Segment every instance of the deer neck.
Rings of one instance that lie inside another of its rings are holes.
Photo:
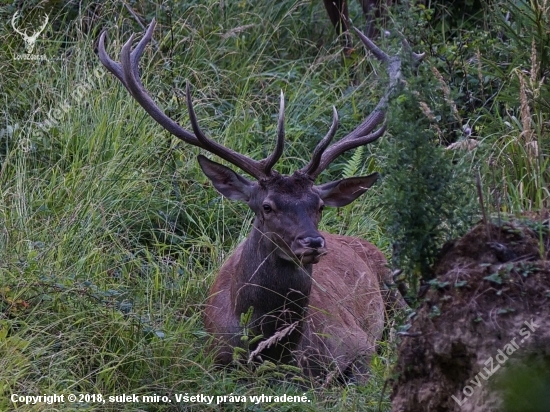
[[[280,314],[284,312],[284,323],[301,322],[308,304],[312,283],[312,264],[301,265],[293,261],[281,258],[277,253],[277,247],[272,240],[261,232],[259,225],[255,222],[253,230],[244,243],[231,292],[235,312],[237,316],[248,311],[251,306],[253,310],[253,319],[261,321],[262,317],[274,315],[280,319]],[[262,331],[265,337],[267,330]]]

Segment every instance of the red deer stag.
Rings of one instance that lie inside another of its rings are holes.
[[[281,175],[273,169],[284,149],[284,97],[281,92],[276,148],[267,158],[257,161],[223,146],[206,136],[199,126],[187,84],[186,97],[192,132],[185,129],[166,115],[153,100],[140,81],[138,64],[143,51],[152,38],[155,23],[153,19],[142,39],[132,50],[133,34],[121,49],[120,63],[113,61],[105,51],[105,31],[101,34],[98,47],[100,60],[123,84],[137,102],[165,129],[185,142],[203,149],[224,159],[256,179],[251,180],[201,155],[197,157],[201,168],[217,190],[227,198],[246,202],[255,214],[252,232],[222,267],[212,287],[204,315],[205,328],[213,335],[217,363],[228,364],[233,360],[234,348],[244,346],[242,337],[245,326],[251,336],[261,336],[261,341],[251,345],[251,359],[298,363],[309,376],[321,376],[330,369],[361,380],[366,379],[369,360],[382,333],[384,322],[384,300],[380,285],[388,276],[385,258],[375,246],[361,239],[318,232],[318,226],[324,206],[341,207],[353,201],[366,191],[377,179],[377,174],[340,180],[319,185],[313,184],[320,173],[343,152],[373,142],[384,133],[385,110],[391,89],[400,81],[400,60],[386,55],[361,33],[360,37],[368,48],[389,67],[390,86],[375,109],[358,128],[334,144],[329,145],[337,130],[338,116],[334,107],[332,125],[326,136],[318,143],[308,164],[290,176]],[[248,325],[241,325],[242,313],[251,313]]]

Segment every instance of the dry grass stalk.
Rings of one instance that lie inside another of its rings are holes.
[[[443,77],[436,67],[432,66],[431,68],[432,72],[440,84],[444,95],[445,100],[451,108],[453,115],[458,122],[462,125],[462,120],[458,111],[456,104],[451,97],[450,89],[448,85],[445,81]]]
[[[477,71],[478,79],[481,89],[482,100],[485,102],[485,94],[484,90],[483,77],[481,59],[481,54],[479,48],[476,51]]]
[[[248,25],[239,26],[229,30],[221,36],[222,39],[226,39],[232,37],[236,37],[241,33],[251,28],[255,27],[255,24],[246,24]]]
[[[533,36],[531,47],[531,67],[530,78],[531,88],[535,90],[538,88],[534,87],[537,83],[537,81],[538,73],[540,68],[540,64],[537,59],[537,56],[535,39]]]
[[[545,78],[538,80],[538,76],[540,65],[537,56],[536,44],[533,37],[531,52],[531,67],[528,82],[524,71],[516,70],[520,85],[520,117],[522,128],[520,135],[520,139],[522,139],[527,153],[530,159],[538,158],[538,144],[535,131],[533,127],[533,117],[531,111],[530,101],[536,100],[540,94],[540,89]]]
[[[263,350],[268,348],[277,343],[283,338],[293,332],[296,327],[298,326],[298,322],[293,322],[293,323],[278,331],[274,335],[267,339],[259,343],[257,347],[254,351],[249,354],[248,363],[251,363],[255,357],[259,355]]]
[[[428,105],[428,104],[423,101],[419,101],[419,105],[422,112],[428,119],[430,122],[430,127],[435,131],[438,136],[440,142],[444,141],[443,140],[443,133],[437,124],[437,120],[434,114]],[[415,96],[419,96],[418,92]]]
[[[467,139],[460,140],[451,144],[446,147],[446,150],[462,150],[471,151],[475,149],[478,145],[479,143],[478,141],[474,139],[469,138]]]
[[[522,127],[522,131],[520,135],[527,144],[532,140],[533,131],[531,127],[531,112],[527,95],[528,93],[527,87],[524,76],[522,72],[518,71],[518,77],[520,84],[520,116]]]

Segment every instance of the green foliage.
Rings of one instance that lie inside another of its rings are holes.
[[[522,359],[505,369],[503,375],[496,384],[497,388],[503,392],[503,405],[502,410],[505,412],[511,412],[544,411],[550,409],[550,375],[549,371],[550,363],[548,356],[533,356]]]
[[[343,172],[343,178],[349,178],[357,175],[357,173],[360,169],[361,164],[363,159],[362,159],[364,148],[364,146],[361,146],[356,149],[351,157],[344,167]]]
[[[438,127],[443,133],[443,144],[448,145],[465,139],[473,139],[477,147],[467,161],[480,166],[486,206],[490,211],[520,213],[548,208],[549,197],[548,184],[548,157],[549,143],[547,125],[550,96],[547,79],[549,71],[550,53],[547,46],[550,40],[548,30],[550,13],[547,2],[520,0],[505,0],[488,2],[460,2],[472,10],[465,14],[455,13],[454,5],[440,5],[427,10],[420,5],[415,9],[418,17],[406,26],[407,36],[425,47],[448,90],[446,100],[453,103],[453,110],[428,102],[437,119]],[[452,25],[435,17],[439,14],[448,15],[452,21]]]
[[[389,185],[383,189],[383,199],[391,199],[385,210],[388,233],[393,245],[394,266],[408,268],[413,284],[420,277],[430,277],[429,267],[443,241],[467,228],[474,198],[471,177],[480,169],[483,200],[488,213],[538,211],[547,209],[550,193],[548,189],[548,109],[549,103],[548,78],[548,29],[549,10],[546,2],[514,1],[500,1],[487,4],[471,4],[472,10],[461,20],[451,5],[447,8],[442,3],[428,10],[422,5],[413,6],[400,21],[406,37],[429,55],[414,82],[409,76],[409,91],[392,107],[392,137],[389,141],[388,165],[381,161],[380,166]],[[447,20],[433,17],[441,14],[449,16]]]
[[[524,1],[508,1],[504,3],[505,9],[501,8],[496,21],[506,40],[506,47],[514,52],[504,61],[489,63],[489,69],[501,79],[502,86],[495,99],[498,110],[497,115],[491,119],[490,127],[496,130],[496,137],[490,139],[492,144],[491,159],[492,167],[487,173],[493,180],[490,185],[494,196],[504,205],[505,211],[515,212],[536,211],[550,207],[550,192],[548,188],[550,181],[549,163],[550,137],[547,126],[550,103],[550,89],[546,80],[550,71],[550,52],[547,46],[550,41],[550,35],[547,29],[550,22],[550,11],[546,2]]]
[[[457,234],[459,227],[464,228],[469,212],[467,208],[468,198],[465,193],[467,183],[460,167],[453,165],[452,158],[439,144],[438,136],[430,125],[428,109],[425,101],[436,88],[433,82],[426,81],[425,73],[417,77],[411,76],[407,79],[408,87],[390,103],[389,111],[389,135],[380,149],[383,160],[380,165],[384,173],[381,197],[384,210],[384,226],[393,246],[392,257],[392,265],[405,270],[409,282],[415,291],[419,281],[425,281],[432,278],[431,267],[442,244],[452,236]]]

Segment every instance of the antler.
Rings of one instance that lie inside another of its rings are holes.
[[[338,120],[336,109],[333,108],[333,122],[328,134],[319,142],[313,153],[311,161],[304,167],[300,171],[315,180],[320,173],[327,168],[330,163],[343,153],[347,151],[373,142],[383,135],[386,129],[385,120],[385,115],[389,101],[394,91],[399,84],[402,76],[401,71],[401,60],[398,55],[392,56],[388,55],[378,47],[366,36],[359,30],[354,28],[357,33],[368,50],[374,54],[376,58],[386,65],[389,76],[389,83],[386,91],[374,109],[358,127],[333,145],[328,147],[331,140],[336,132]],[[412,55],[416,65],[423,59],[424,54],[418,54],[414,53],[410,50],[410,46],[406,42],[405,47]],[[382,124],[378,129],[375,128]]]
[[[120,56],[120,63],[113,61],[105,50],[106,29],[101,33],[98,46],[99,57],[104,66],[119,79],[132,96],[145,110],[149,115],[170,133],[187,143],[204,149],[226,160],[257,179],[261,179],[270,176],[274,173],[272,169],[281,156],[284,145],[284,96],[281,91],[279,119],[278,123],[277,142],[274,152],[263,160],[257,161],[228,148],[207,137],[199,127],[192,103],[189,82],[186,87],[186,99],[193,133],[182,127],[163,112],[153,100],[141,82],[138,69],[138,64],[144,49],[151,40],[156,23],[154,18],[147,28],[144,36],[132,51],[133,34],[122,48]]]
[[[29,37],[27,35],[27,34],[20,31],[16,28],[15,23],[16,18],[18,17],[19,11],[16,11],[12,17],[11,23],[14,30],[16,32],[25,38]]]
[[[47,24],[49,20],[49,15],[46,15],[46,17],[45,21],[38,31],[36,32],[31,36],[27,35],[26,32],[22,32],[17,29],[15,25],[16,18],[17,18],[19,13],[17,10],[12,17],[11,23],[14,30],[16,32],[22,36],[23,36],[26,41],[35,41],[42,31],[43,31]]]
[[[46,18],[44,23],[43,24],[36,33],[29,37],[35,41],[42,32],[46,26],[49,20],[49,15],[46,15]]]

